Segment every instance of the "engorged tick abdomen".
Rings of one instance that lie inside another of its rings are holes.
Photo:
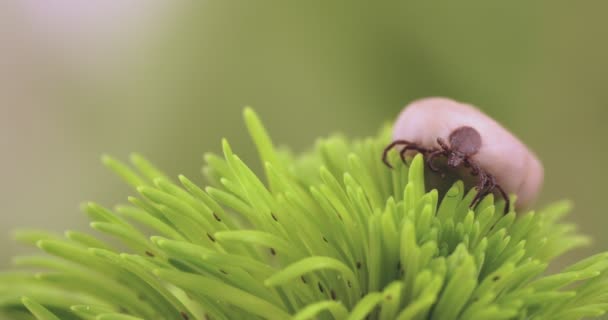
[[[478,162],[482,168],[496,177],[497,181],[508,194],[515,193],[518,198],[516,204],[518,208],[528,207],[536,198],[542,185],[544,174],[542,165],[534,153],[527,148],[519,139],[494,120],[473,106],[445,98],[426,98],[412,102],[402,111],[394,125],[393,140],[407,140],[426,148],[438,148],[437,138],[441,138],[449,143],[451,133],[462,127],[470,127],[479,133],[481,140],[481,147],[470,157]]]

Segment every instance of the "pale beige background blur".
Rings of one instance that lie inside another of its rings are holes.
[[[607,21],[604,17],[608,4],[597,0],[575,5],[566,1],[513,2],[493,5],[481,0],[433,5],[391,0],[371,7],[363,1],[285,3],[281,1],[205,1],[186,6],[157,1],[113,0],[80,2],[64,0],[48,2],[8,0],[0,5],[0,124],[0,267],[21,250],[10,238],[10,230],[22,225],[61,231],[70,228],[85,229],[87,221],[77,208],[82,200],[94,200],[109,206],[125,200],[132,191],[99,164],[99,155],[106,152],[125,159],[130,151],[140,151],[172,176],[182,173],[202,183],[199,172],[203,152],[220,150],[219,138],[228,137],[238,153],[248,160],[255,159],[240,116],[243,105],[254,105],[277,142],[303,151],[316,137],[338,131],[354,136],[373,135],[381,124],[394,118],[404,104],[420,96],[441,95],[476,104],[511,129],[537,152],[546,166],[546,186],[540,203],[568,197],[577,203],[571,219],[596,240],[593,246],[574,255],[570,259],[608,249],[608,235],[603,229],[608,220],[603,200],[607,174],[604,166],[608,90],[604,89],[608,68]]]

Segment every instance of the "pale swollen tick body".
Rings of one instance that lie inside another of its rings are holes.
[[[388,152],[398,146],[403,146],[400,152],[401,158],[404,162],[407,151],[416,151],[424,154],[428,166],[432,171],[439,172],[433,161],[440,156],[446,157],[448,167],[453,168],[463,166],[470,169],[471,174],[479,177],[477,184],[478,192],[471,204],[472,208],[487,194],[498,191],[505,200],[505,214],[510,208],[508,193],[517,194],[517,207],[522,208],[531,204],[537,196],[541,188],[544,174],[543,168],[539,160],[527,147],[505,128],[473,106],[461,103],[445,98],[426,98],[414,102],[405,107],[396,122],[393,130],[393,142],[385,148],[382,158],[388,167],[392,167],[387,159]]]

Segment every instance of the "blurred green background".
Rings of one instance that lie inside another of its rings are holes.
[[[258,111],[276,142],[302,152],[319,137],[340,131],[356,138],[375,134],[379,126],[394,119],[403,106],[415,98],[439,95],[473,103],[505,125],[537,152],[546,167],[546,181],[539,205],[567,197],[577,205],[570,219],[595,240],[592,246],[569,256],[563,262],[608,249],[608,236],[603,227],[608,221],[603,200],[607,174],[604,169],[608,91],[604,85],[608,74],[607,1],[568,2],[564,1],[513,2],[465,1],[385,1],[372,4],[362,1],[204,1],[188,5],[155,1],[89,1],[76,5],[67,0],[51,2],[10,1],[0,4],[0,19],[6,26],[0,36],[0,178],[0,266],[7,266],[11,257],[24,249],[10,240],[10,230],[23,225],[59,231],[86,228],[87,220],[77,207],[84,199],[110,206],[124,201],[133,192],[98,162],[104,152],[125,160],[130,151],[139,151],[173,176],[182,173],[201,183],[200,169],[204,151],[220,152],[220,138],[228,137],[237,153],[250,162],[257,160],[241,119],[242,106],[251,105]]]

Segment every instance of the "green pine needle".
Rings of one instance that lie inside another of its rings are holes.
[[[130,205],[120,205],[114,211],[90,202],[83,206],[94,230],[121,241],[122,250],[92,234],[68,230],[63,237],[38,230],[22,230],[15,233],[18,241],[41,248],[45,255],[15,257],[15,270],[0,273],[0,312],[12,319],[83,319],[116,320],[155,319],[381,319],[441,319],[577,319],[602,316],[608,309],[608,253],[598,254],[577,263],[556,274],[546,275],[547,264],[564,253],[589,242],[575,232],[573,226],[560,220],[571,209],[568,202],[556,203],[536,212],[502,214],[505,203],[488,196],[473,210],[468,208],[476,190],[468,190],[458,181],[443,195],[424,186],[424,161],[419,154],[407,165],[401,164],[396,153],[390,155],[396,169],[388,170],[378,158],[391,135],[387,127],[377,137],[353,141],[338,136],[320,140],[313,151],[297,156],[276,149],[257,115],[248,107],[243,114],[266,173],[261,180],[234,152],[227,141],[222,142],[224,156],[206,155],[209,186],[200,187],[182,175],[174,181],[141,156],[134,153],[130,158],[133,168],[109,156],[103,156],[103,163],[131,185],[139,196],[129,198]]]

